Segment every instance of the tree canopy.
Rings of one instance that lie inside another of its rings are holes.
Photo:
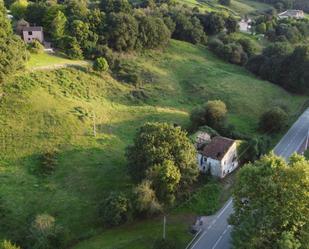
[[[233,225],[233,233],[232,231],[233,244],[236,248],[243,249],[251,248],[252,249],[268,248],[289,249],[307,249],[309,244],[309,197],[308,193],[309,189],[309,162],[304,157],[297,155],[292,156],[290,162],[286,163],[283,159],[270,154],[255,162],[247,165],[241,169],[238,175],[234,190],[234,213],[230,220]]]

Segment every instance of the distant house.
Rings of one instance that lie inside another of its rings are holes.
[[[283,12],[279,14],[278,13],[278,18],[281,19],[290,18],[301,19],[305,18],[305,16],[304,11],[300,10],[287,10]]]
[[[251,31],[252,23],[251,25],[252,21],[251,19],[243,19],[238,23],[239,25],[239,30],[242,32],[247,32],[247,33]]]
[[[30,43],[34,41],[35,40],[37,40],[42,43],[44,42],[43,28],[39,26],[34,26],[30,27],[26,27],[22,29],[22,36],[23,40],[27,43]]]
[[[232,172],[237,168],[239,164],[237,158],[237,146],[236,141],[231,139],[219,136],[215,136],[202,150],[199,151],[198,156],[198,163],[200,171],[205,173],[209,171],[211,175],[216,176],[220,178],[224,178],[227,175]]]
[[[211,136],[206,132],[202,131],[198,131],[194,136],[195,144],[196,148],[199,149],[203,147],[203,146],[211,141]]]

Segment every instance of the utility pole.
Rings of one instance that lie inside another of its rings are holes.
[[[167,239],[166,238],[166,217],[164,214],[163,223],[163,240]]]

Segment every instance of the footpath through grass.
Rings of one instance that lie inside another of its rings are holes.
[[[255,134],[259,115],[272,104],[279,104],[287,106],[291,113],[296,111],[305,98],[292,95],[272,84],[257,79],[240,67],[228,64],[216,58],[204,48],[173,40],[164,52],[150,52],[140,55],[132,55],[126,59],[138,68],[145,82],[138,87],[117,81],[108,75],[101,76],[82,68],[66,68],[54,70],[26,72],[18,75],[13,79],[0,87],[0,178],[0,188],[1,206],[7,210],[7,216],[1,219],[5,225],[0,225],[0,238],[23,240],[29,225],[37,214],[48,213],[54,216],[59,224],[65,229],[67,241],[71,244],[91,238],[77,246],[78,249],[100,248],[109,249],[125,248],[136,249],[150,249],[150,244],[160,233],[161,220],[148,220],[105,231],[98,217],[99,204],[106,193],[116,190],[130,191],[132,184],[126,172],[125,147],[131,143],[137,128],[147,121],[154,121],[175,123],[185,126],[189,123],[188,113],[193,108],[211,99],[221,99],[226,102],[230,112],[229,120],[239,131]],[[192,219],[185,213],[201,213],[204,204],[193,204],[178,214],[182,218],[173,220],[171,234],[182,238],[184,246],[189,238],[187,228]],[[38,174],[41,153],[51,148],[59,149],[56,171],[51,176],[43,177]],[[146,95],[142,99],[134,95],[135,91],[143,91]],[[97,136],[92,135],[95,122]],[[216,205],[211,206],[209,213],[216,209]],[[202,190],[200,196],[207,193]]]

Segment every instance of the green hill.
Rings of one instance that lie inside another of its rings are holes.
[[[230,111],[229,122],[235,125],[239,131],[254,134],[259,115],[271,104],[280,104],[288,107],[291,112],[296,112],[305,100],[303,97],[293,96],[275,85],[257,79],[240,67],[224,63],[216,58],[204,48],[173,40],[165,52],[154,51],[139,55],[127,55],[126,60],[136,68],[145,82],[138,87],[117,81],[108,75],[104,76],[97,75],[84,67],[71,67],[48,71],[22,72],[5,85],[0,86],[0,134],[1,138],[0,171],[0,208],[6,210],[7,216],[1,218],[0,237],[23,240],[30,221],[38,214],[45,213],[52,214],[67,232],[67,240],[75,243],[79,240],[87,238],[99,233],[102,229],[97,219],[97,207],[105,193],[114,190],[129,190],[132,184],[126,174],[124,151],[126,146],[131,143],[135,130],[146,121],[166,121],[184,125],[188,124],[188,112],[198,104],[202,104],[210,99],[221,99],[225,101]],[[57,168],[53,175],[43,177],[38,174],[41,153],[51,148],[59,149]],[[118,241],[114,238],[112,229],[109,233],[109,244],[105,248],[120,248],[120,244],[133,249],[136,242],[129,232],[123,233],[128,235],[128,240]],[[177,221],[175,227],[184,227],[185,221]],[[144,229],[141,222],[139,229],[151,233],[151,229]],[[153,221],[159,232],[159,221]],[[126,226],[127,231],[134,229]],[[93,132],[95,125],[96,137]],[[103,234],[102,241],[106,241]]]

